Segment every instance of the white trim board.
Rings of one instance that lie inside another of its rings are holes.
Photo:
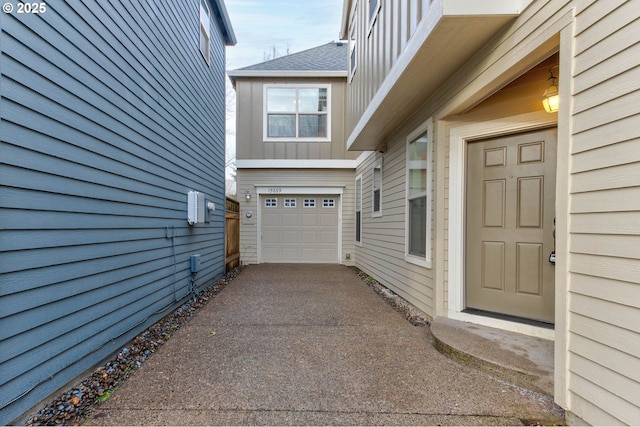
[[[239,169],[356,169],[356,160],[314,160],[306,159],[302,160],[286,159],[255,159],[253,160],[236,160],[236,168]]]
[[[365,151],[356,160],[336,159],[242,159],[236,160],[236,168],[239,169],[351,169],[355,169],[366,160],[368,156],[375,152],[369,151]]]
[[[228,76],[233,79],[247,77],[245,78],[258,77],[277,77],[281,78],[296,77],[330,77],[328,78],[337,77],[347,77],[348,70],[339,70],[335,71],[329,70],[232,70],[227,72]]]
[[[272,195],[276,196],[282,194],[298,194],[321,195],[342,195],[344,192],[344,186],[313,187],[308,187],[271,184],[268,185],[264,184],[256,184],[255,186],[257,195]]]
[[[470,124],[454,127],[450,131],[449,209],[448,278],[448,307],[447,316],[452,319],[461,320],[552,340],[556,337],[554,330],[502,320],[467,314],[462,312],[465,308],[464,291],[465,242],[464,227],[465,205],[465,167],[466,159],[465,150],[467,141],[476,139],[485,138],[557,125],[557,115],[542,111],[510,117],[503,119]]]

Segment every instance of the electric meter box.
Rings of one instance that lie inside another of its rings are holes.
[[[189,225],[192,225],[205,222],[205,198],[203,193],[195,191],[189,191],[188,194],[187,208],[188,206],[187,219]]]
[[[199,271],[200,267],[200,254],[194,254],[190,256],[190,272],[192,273],[196,273]]]

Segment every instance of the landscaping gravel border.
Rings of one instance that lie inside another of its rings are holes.
[[[428,317],[413,305],[383,285],[371,276],[365,273],[356,267],[350,267],[358,276],[361,280],[371,287],[377,293],[390,305],[397,311],[405,317],[405,319],[415,326],[426,326],[430,325],[430,321]]]
[[[110,397],[111,393],[115,390],[156,351],[201,308],[205,306],[210,299],[216,295],[238,275],[243,267],[238,267],[226,274],[216,282],[198,293],[177,309],[150,327],[131,341],[112,358],[104,364],[95,369],[93,373],[73,388],[59,395],[35,415],[30,417],[24,425],[31,426],[80,425],[91,413],[92,409]]]

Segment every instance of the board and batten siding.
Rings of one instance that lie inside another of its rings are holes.
[[[572,74],[573,78],[570,180],[569,259],[568,367],[569,409],[580,418],[594,425],[638,424],[640,418],[640,124],[640,9],[635,1],[618,1],[604,2],[578,1],[575,13],[575,47]]]
[[[357,66],[351,82],[355,89],[348,92],[348,116],[346,127],[348,135],[353,129],[398,59],[431,5],[432,0],[408,0],[382,1],[374,25],[369,26],[368,2],[351,0],[350,5],[353,9],[357,26],[355,35]],[[348,33],[351,34],[351,26]]]
[[[355,159],[360,153],[347,151],[345,141],[345,113],[346,79],[340,78],[236,78],[236,94],[237,126],[236,139],[238,143],[236,156],[239,159]],[[264,87],[268,84],[294,85],[299,84],[331,84],[331,130],[330,141],[324,142],[310,141],[278,142],[264,141]]]
[[[342,188],[342,263],[346,265],[353,265],[355,233],[355,208],[354,204],[355,178],[354,169],[238,169],[237,178],[237,185],[240,202],[241,217],[240,240],[241,263],[246,264],[253,264],[258,263],[258,223],[257,218],[259,197],[257,197],[255,184],[283,187],[307,187],[311,188],[324,187],[331,187]],[[253,198],[248,202],[243,197],[248,188]],[[249,210],[253,215],[250,220],[245,216]],[[345,254],[351,254],[350,260],[345,259]]]
[[[433,270],[405,261],[406,241],[406,136],[416,129],[406,126],[387,142],[388,148],[384,154],[375,152],[371,153],[357,168],[356,175],[362,174],[362,245],[356,245],[356,266],[433,318],[434,316],[434,295]],[[382,170],[381,216],[373,216],[373,205],[372,186],[373,166],[381,161]],[[431,229],[430,256],[433,260],[434,235],[433,222],[428,225]],[[433,220],[433,192],[430,196],[431,217]],[[434,174],[432,173],[432,189]]]
[[[0,18],[1,77],[0,232],[0,424],[7,424],[107,357],[186,298],[191,289],[208,285],[224,273],[224,228],[225,36],[215,17],[211,21],[211,65],[207,65],[199,49],[199,2],[195,0],[140,2],[86,2],[48,1],[45,14],[2,14]],[[187,191],[198,190],[217,205],[210,223],[187,226]],[[192,281],[188,257],[199,253],[201,269]]]

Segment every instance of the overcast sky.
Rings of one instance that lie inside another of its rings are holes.
[[[235,69],[263,62],[274,48],[281,55],[298,52],[339,39],[343,0],[224,0],[237,41],[237,45],[227,47],[227,69]],[[227,118],[227,158],[235,157],[235,115],[232,111]]]
[[[292,53],[318,46],[339,38],[343,0],[226,0],[225,4],[237,39],[237,45],[227,49],[227,58],[228,68],[235,69],[263,62],[265,53],[269,52],[274,46],[283,55],[287,49]]]

